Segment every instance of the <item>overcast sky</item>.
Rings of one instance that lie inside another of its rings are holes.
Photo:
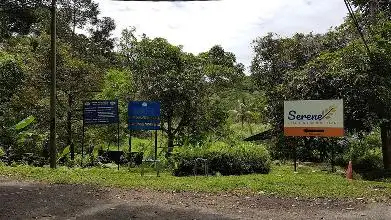
[[[238,61],[243,63],[247,68],[250,64],[253,55],[251,44],[253,40],[270,32],[274,32],[282,36],[289,36],[297,32],[305,32],[324,33],[331,27],[341,24],[347,13],[343,0],[226,0],[206,2],[183,2],[179,3],[157,2],[125,2],[109,0],[93,0],[99,4],[102,16],[108,16],[115,20],[117,28],[113,35],[119,39],[122,29],[131,26],[136,26],[138,35],[144,33],[151,37],[164,37],[171,43],[184,46],[184,51],[196,53],[206,51],[216,44],[222,45],[225,50],[235,53]]]

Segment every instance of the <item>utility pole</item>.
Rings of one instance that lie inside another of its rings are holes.
[[[50,109],[50,136],[49,145],[50,151],[49,149],[50,155],[50,168],[56,168],[56,156],[57,152],[56,147],[56,0],[52,0],[51,5],[51,78]]]

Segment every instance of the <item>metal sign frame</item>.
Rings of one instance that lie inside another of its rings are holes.
[[[160,130],[160,112],[161,108],[160,102],[152,101],[132,101],[128,103],[128,118],[129,140],[129,153],[133,152],[132,151],[132,131],[143,131],[150,130],[155,131],[154,138],[155,149],[155,153],[154,158],[155,168],[157,172],[157,177],[159,174],[157,162],[158,162],[157,155],[157,147],[158,143],[157,136],[157,131]]]
[[[117,147],[119,152],[120,138],[120,131],[119,127],[120,123],[119,116],[119,111],[118,100],[90,100],[83,102],[83,116],[82,139],[82,155],[81,166],[83,166],[84,154],[85,129],[86,126],[97,125],[104,125],[117,124]],[[118,162],[118,171],[119,169],[119,160]]]
[[[342,99],[338,99],[336,100],[306,100],[284,101],[284,136],[286,137],[286,141],[292,145],[294,156],[294,171],[297,172],[297,150],[293,140],[294,137],[344,137],[344,108]],[[334,172],[334,148],[332,145],[331,150],[331,162],[332,172]],[[291,137],[289,141],[287,137]]]

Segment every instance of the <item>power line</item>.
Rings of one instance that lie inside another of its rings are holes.
[[[361,26],[360,26],[358,21],[355,15],[351,5],[348,0],[344,0],[346,6],[349,12],[350,16],[351,16],[359,34],[362,39],[368,54],[368,56],[371,56],[371,52],[368,45],[363,33]]]

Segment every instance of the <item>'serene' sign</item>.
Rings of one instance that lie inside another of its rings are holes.
[[[300,100],[296,101],[284,101],[284,136],[312,136],[335,137],[339,137],[344,136],[343,106],[343,100]]]

